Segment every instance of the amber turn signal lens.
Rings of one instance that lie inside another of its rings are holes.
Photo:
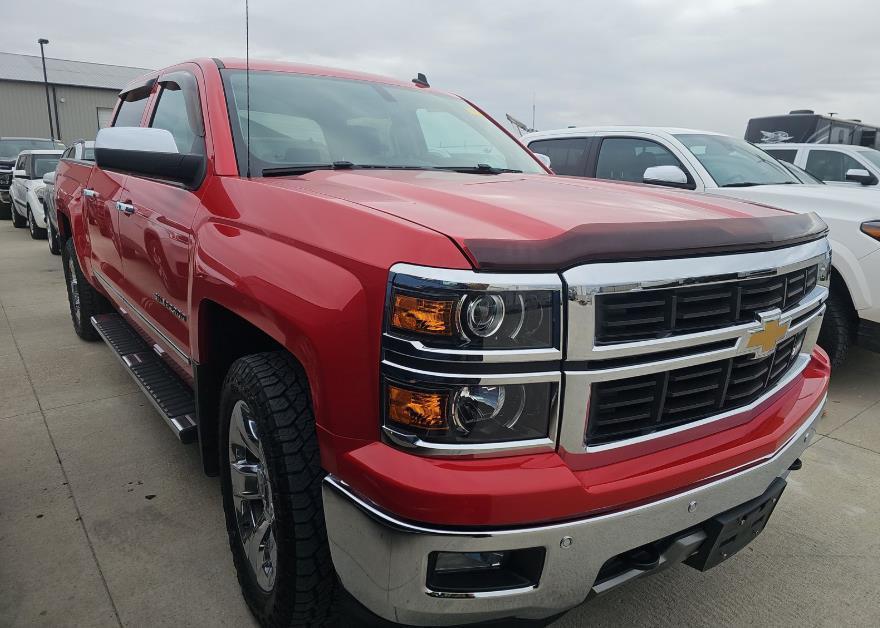
[[[453,328],[454,301],[428,299],[402,294],[394,293],[391,323],[392,327],[405,331],[437,335],[452,336]]]
[[[417,391],[402,388],[389,383],[387,387],[388,411],[388,418],[397,423],[425,430],[443,430],[447,429],[446,411],[448,395],[443,392]]]
[[[870,221],[862,224],[861,229],[865,234],[877,240],[880,240],[880,221]]]

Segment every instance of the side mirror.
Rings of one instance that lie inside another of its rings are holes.
[[[25,170],[21,169],[15,169],[17,170],[13,170],[13,177],[16,178],[27,178],[27,175]]]
[[[42,179],[44,183],[50,185],[54,185],[55,179],[55,172],[53,171],[43,175]]]
[[[169,131],[162,129],[135,127],[112,127],[99,130],[95,144],[95,159],[97,166],[103,169],[118,171],[150,178],[155,178],[184,184],[188,187],[196,187],[200,182],[204,173],[205,159],[202,155],[179,153],[173,137]]]
[[[845,178],[846,182],[855,182],[865,186],[872,185],[876,185],[878,181],[877,177],[865,169],[850,169],[846,171]]]
[[[551,161],[550,157],[544,154],[538,153],[534,153],[535,155],[546,167],[551,168]]]
[[[679,166],[671,165],[648,167],[643,174],[643,183],[685,189],[692,189],[693,185],[689,184],[687,176]]]

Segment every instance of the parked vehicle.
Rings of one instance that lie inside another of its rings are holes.
[[[694,190],[708,194],[764,204],[799,213],[816,212],[830,227],[834,261],[828,310],[819,343],[828,351],[835,365],[842,363],[852,342],[856,341],[868,348],[880,352],[880,209],[872,192],[825,185],[803,185],[803,178],[761,150],[742,140],[714,133],[684,129],[633,127],[578,127],[525,135],[522,140],[534,151],[549,155],[553,169],[559,174],[642,183]]]
[[[8,219],[12,217],[11,208],[11,199],[8,192],[12,182],[12,170],[20,151],[35,149],[49,149],[64,148],[62,143],[49,139],[13,137],[0,137],[0,219]]]
[[[877,185],[880,180],[880,151],[865,147],[845,145],[785,144],[759,144],[759,147],[780,160],[795,164],[827,184],[856,187],[862,186],[872,190],[880,190]]]
[[[880,148],[880,127],[862,122],[856,119],[848,119],[818,114],[811,110],[794,110],[789,114],[754,118],[749,120],[744,138],[753,144],[766,143],[782,143],[841,144]]]
[[[681,561],[703,571],[723,561],[760,533],[823,413],[830,367],[826,354],[815,346],[828,294],[830,251],[822,220],[735,201],[555,177],[495,121],[463,99],[429,88],[423,75],[410,84],[371,75],[274,62],[243,61],[203,59],[161,70],[123,89],[111,127],[98,132],[95,165],[63,158],[56,173],[56,202],[73,327],[83,339],[105,339],[181,440],[199,442],[205,472],[220,475],[230,546],[244,597],[261,624],[273,626],[324,626],[343,600],[350,612],[412,625],[456,625],[515,617],[544,622],[594,595]]]
[[[12,202],[12,220],[15,227],[28,227],[32,239],[41,239],[46,237],[47,219],[44,209],[42,198],[44,187],[43,175],[54,170],[62,154],[62,150],[26,150],[19,154],[13,170],[13,181],[9,191]]]
[[[60,255],[61,251],[61,245],[58,233],[58,224],[55,197],[55,171],[47,173],[43,176],[44,186],[42,193],[38,192],[43,204],[45,214],[47,218],[47,237],[50,253]],[[63,153],[60,159],[67,159],[88,162],[94,162],[94,142],[80,139],[75,141]]]

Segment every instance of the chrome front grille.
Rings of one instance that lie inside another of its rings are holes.
[[[795,306],[817,285],[818,265],[763,279],[751,279],[677,288],[596,295],[596,343],[603,344],[665,337],[721,328],[756,320],[757,313],[779,308],[784,312]]]
[[[642,436],[705,419],[710,416],[747,406],[777,384],[796,360],[806,332],[802,331],[779,343],[772,353],[761,358],[746,355],[638,377],[592,383],[586,442],[588,446]]]
[[[563,273],[568,292],[567,344],[564,364],[565,392],[563,416],[559,431],[560,448],[570,452],[589,452],[628,445],[719,420],[757,406],[790,382],[808,363],[824,315],[831,256],[825,239],[793,247],[771,251],[675,260],[590,264]],[[608,326],[609,321],[628,321],[624,324]]]

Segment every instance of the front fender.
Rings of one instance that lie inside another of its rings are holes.
[[[838,240],[830,238],[832,250],[832,266],[837,270],[844,282],[856,310],[861,310],[871,308],[872,304],[871,284],[859,260],[848,247]],[[875,276],[874,281],[878,281]]]

